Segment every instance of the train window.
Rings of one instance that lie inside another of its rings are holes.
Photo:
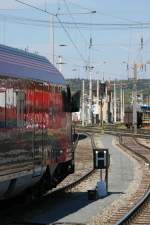
[[[6,90],[6,128],[11,128],[16,127],[16,100],[14,90],[11,86],[10,84],[9,84]]]
[[[3,87],[1,90],[0,88],[0,128],[5,128],[6,126],[6,111],[5,107],[6,103],[6,92]]]

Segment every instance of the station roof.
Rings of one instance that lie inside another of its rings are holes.
[[[30,79],[38,81],[43,81],[52,83],[57,84],[65,84],[65,81],[63,75],[49,62],[47,58],[31,53],[25,51],[10,47],[2,45],[0,45],[0,75],[7,76],[9,76],[19,78]]]

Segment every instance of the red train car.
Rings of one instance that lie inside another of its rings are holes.
[[[44,57],[25,52],[24,51],[0,45],[0,199],[9,198],[27,189],[31,189],[37,192],[41,190],[45,191],[54,187],[68,175],[74,171],[74,160],[72,146],[71,121],[71,111],[73,111],[72,105],[74,105],[73,100],[70,95],[69,88],[66,88],[64,79],[61,73]]]

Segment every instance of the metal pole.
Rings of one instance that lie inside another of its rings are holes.
[[[137,132],[137,64],[134,64],[134,75],[133,90],[133,124],[134,134],[138,133]]]
[[[99,80],[97,80],[97,105],[99,105]]]
[[[120,93],[120,122],[123,122],[123,104],[122,91],[122,84],[121,82]]]
[[[91,72],[91,68],[89,68],[89,80],[90,78],[89,83],[89,124],[93,123],[92,122],[92,79]]]
[[[105,171],[105,176],[106,188],[107,193],[108,191],[108,166]]]
[[[101,125],[103,131],[103,98],[101,96]]]
[[[92,70],[91,63],[91,55],[92,41],[92,37],[90,37],[89,50],[89,64],[88,69],[89,67],[89,124],[92,124],[92,76],[91,71],[92,73],[91,68]]]
[[[122,111],[123,115],[122,113],[123,117],[123,122],[124,120],[124,113],[125,109],[124,96],[124,87],[122,90],[123,96],[122,94],[123,102],[123,108],[122,109],[123,113]]]
[[[116,123],[116,86],[114,81],[114,102],[113,106],[114,110],[113,109],[114,115],[114,117],[113,115],[114,119],[114,123]]]
[[[103,180],[102,175],[102,169],[100,169],[100,181],[102,181]]]
[[[58,66],[59,71],[62,72],[62,56],[58,56],[59,59]]]
[[[108,107],[108,93],[107,86],[107,82],[104,84],[106,84],[105,89],[105,95],[106,103],[107,111],[107,115],[106,120],[108,124],[108,112],[109,114]]]
[[[82,91],[83,89],[82,94],[82,126],[84,126],[85,120],[85,102],[83,101],[85,101],[84,97],[85,93],[84,94],[85,90],[85,84],[83,79],[83,87]]]

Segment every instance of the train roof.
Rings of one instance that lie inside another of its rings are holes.
[[[19,78],[30,79],[38,81],[43,81],[52,83],[57,84],[65,84],[65,81],[63,75],[49,62],[47,58],[31,53],[25,51],[10,47],[2,45],[0,45],[0,75],[7,76],[9,76]]]

